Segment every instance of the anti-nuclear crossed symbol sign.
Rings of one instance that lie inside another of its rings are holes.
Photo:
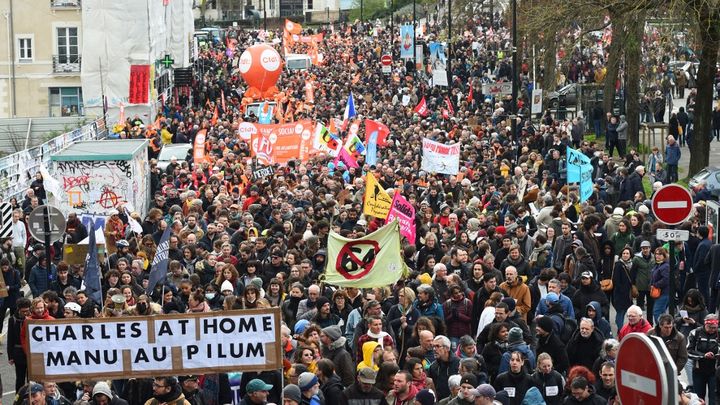
[[[372,240],[357,240],[348,242],[341,248],[336,260],[336,271],[348,280],[354,280],[362,278],[370,272],[374,265],[376,257],[380,250],[379,242]]]

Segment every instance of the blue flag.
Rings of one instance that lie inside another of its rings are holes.
[[[567,183],[574,183],[581,182],[582,175],[581,177],[582,166],[591,164],[590,159],[583,153],[568,146],[567,149],[566,160],[567,158]]]
[[[101,274],[98,259],[98,252],[95,234],[95,227],[93,219],[89,217],[89,224],[88,253],[86,257],[83,283],[85,287],[85,291],[88,297],[92,298],[97,304],[102,304]]]
[[[354,100],[352,92],[351,91],[346,105],[346,106],[343,117],[345,123],[351,118],[357,115],[356,112],[354,104]]]
[[[369,134],[367,142],[366,155],[365,160],[367,164],[372,166],[377,164],[377,145],[378,131],[376,130]]]
[[[154,257],[151,267],[148,286],[146,292],[150,295],[157,284],[165,282],[167,275],[167,271],[169,260],[169,241],[171,230],[171,225],[168,224],[161,238]]]

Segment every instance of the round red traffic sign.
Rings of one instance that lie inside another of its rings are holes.
[[[674,225],[682,223],[688,218],[691,213],[693,204],[692,197],[689,191],[684,187],[674,184],[668,184],[659,189],[654,195],[652,201],[652,210],[655,217],[659,221],[668,225]]]
[[[622,340],[616,359],[616,372],[615,379],[618,394],[623,404],[664,404],[669,403],[668,377],[661,355],[648,336],[638,333],[630,333]]]
[[[391,55],[387,54],[386,54],[381,57],[381,64],[384,66],[390,66],[392,63],[392,59]]]

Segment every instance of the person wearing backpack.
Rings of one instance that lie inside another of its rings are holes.
[[[554,331],[563,343],[567,343],[570,339],[577,328],[577,323],[574,317],[564,312],[563,308],[560,303],[559,298],[556,293],[552,292],[546,296],[545,302],[546,300],[548,307],[546,315],[554,322]]]
[[[557,371],[565,375],[569,368],[569,363],[567,353],[565,348],[565,344],[554,331],[555,322],[548,316],[537,317],[536,326],[536,334],[538,343],[536,351],[539,359],[540,353],[546,353],[550,355],[553,361],[554,366]]]

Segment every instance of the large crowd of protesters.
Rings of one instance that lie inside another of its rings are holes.
[[[688,384],[678,403],[715,402],[720,339],[717,314],[720,249],[705,221],[705,201],[713,198],[703,184],[692,190],[696,203],[691,218],[679,227],[690,232],[689,241],[675,243],[673,258],[668,245],[654,236],[663,225],[653,217],[649,202],[655,189],[677,180],[682,141],[669,134],[666,147],[653,149],[647,162],[626,145],[628,125],[623,116],[592,110],[595,132],[607,139],[584,140],[590,128],[582,116],[562,120],[547,111],[539,122],[530,119],[527,91],[521,92],[517,132],[512,133],[510,98],[484,95],[481,86],[489,80],[510,80],[512,69],[506,50],[510,31],[483,13],[470,22],[464,36],[452,45],[451,87],[428,86],[427,73],[396,59],[389,76],[380,71],[380,56],[396,47],[389,31],[368,22],[321,28],[323,63],[308,70],[283,73],[277,87],[284,92],[282,121],[308,118],[323,123],[342,116],[351,90],[359,117],[382,121],[391,132],[375,166],[360,160],[360,169],[329,165],[333,158],[322,155],[276,167],[273,175],[253,180],[250,146],[234,132],[242,121],[258,122],[254,114],[245,115],[244,82],[238,72],[239,52],[229,53],[221,41],[204,48],[195,63],[197,75],[190,94],[165,105],[157,120],[130,117],[118,127],[119,138],[149,138],[151,204],[145,217],[119,206],[105,221],[104,236],[109,255],[103,269],[102,302],[94,302],[82,287],[83,266],[64,263],[59,245],[47,247],[28,236],[24,215],[47,198],[41,174],[14,209],[13,237],[2,241],[0,267],[9,296],[2,300],[2,313],[10,312],[6,341],[8,359],[15,369],[17,402],[35,405],[186,405],[243,404],[327,405],[620,404],[615,385],[615,361],[621,339],[632,331],[661,337],[679,374],[684,370]],[[27,348],[22,340],[25,319],[118,317],[268,308],[281,308],[283,370],[98,381],[36,382],[27,380]],[[329,231],[354,239],[374,232],[385,220],[363,215],[364,175],[371,172],[390,193],[401,193],[416,209],[417,240],[402,240],[402,256],[411,272],[394,284],[367,289],[341,288],[323,282]],[[422,138],[462,144],[459,173],[453,176],[421,171]],[[566,146],[576,147],[591,160],[594,190],[589,199],[581,203],[577,184],[567,184]],[[159,170],[156,159],[163,144],[192,142],[200,129],[206,129],[208,162],[194,163],[192,151]],[[147,292],[148,274],[165,227],[171,227],[167,281]],[[64,243],[80,243],[89,232],[76,213],[69,215]],[[258,41],[260,30],[233,30],[239,51]],[[586,50],[588,61],[579,63],[570,78],[597,65],[596,56]],[[303,103],[307,79],[316,85],[314,104]],[[422,118],[413,109],[424,96],[431,114]],[[424,34],[429,41],[439,37],[439,28],[429,24]],[[141,224],[142,232],[133,232],[128,215]],[[676,265],[677,277],[670,278],[670,260]],[[669,296],[671,282],[678,296]]]

